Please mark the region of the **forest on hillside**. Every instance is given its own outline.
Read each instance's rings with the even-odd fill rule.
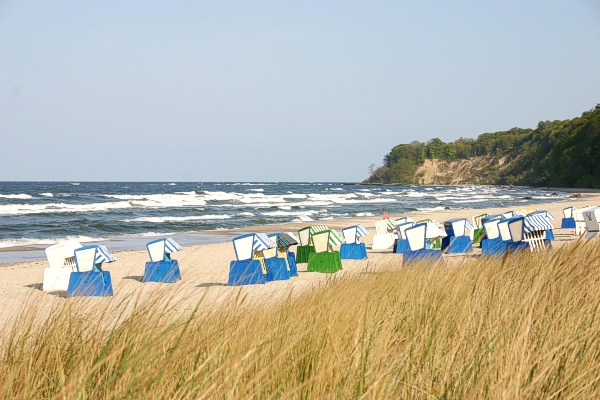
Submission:
[[[545,121],[539,122],[535,129],[513,128],[507,131],[480,134],[476,139],[462,138],[448,144],[437,137],[426,142],[415,141],[408,144],[397,144],[383,159],[383,166],[376,168],[372,165],[367,183],[404,184],[419,183],[417,171],[426,159],[437,159],[449,161],[464,160],[480,156],[494,156],[502,161],[503,167],[499,168],[497,164],[490,164],[486,174],[485,182],[470,182],[477,183],[590,188],[600,188],[600,103],[594,109],[584,112],[581,116],[569,120]]]

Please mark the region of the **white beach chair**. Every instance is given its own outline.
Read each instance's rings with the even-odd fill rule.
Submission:
[[[586,229],[585,238],[587,239],[600,237],[600,207],[595,207],[584,212],[583,213],[583,218],[586,225]]]
[[[586,221],[584,218],[584,213],[593,210],[597,206],[588,206],[583,208],[577,209],[573,211],[573,216],[575,223],[575,235],[579,235],[579,236],[583,235],[586,231]]]
[[[393,231],[396,227],[396,225],[388,219],[384,219],[376,222],[375,224],[376,232],[373,236],[372,249],[377,250],[387,249],[392,247],[397,236]]]
[[[45,250],[49,265],[44,272],[43,291],[56,291],[54,290],[66,291],[68,287],[71,272],[75,270],[75,262],[74,253],[76,249],[83,247],[78,241],[66,241],[49,247]]]

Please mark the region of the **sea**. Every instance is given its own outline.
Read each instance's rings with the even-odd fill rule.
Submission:
[[[0,251],[0,262],[21,261],[45,258],[43,248],[66,239],[88,243],[109,241],[111,250],[143,249],[146,242],[156,237],[172,236],[182,245],[212,243],[230,240],[231,236],[218,232],[237,228],[260,225],[293,222],[322,222],[335,219],[380,216],[384,210],[393,216],[409,213],[451,209],[457,210],[488,207],[519,208],[533,202],[552,202],[569,199],[570,194],[536,188],[488,186],[448,186],[370,185],[336,182],[68,182],[0,182],[0,248],[26,246],[40,251]]]

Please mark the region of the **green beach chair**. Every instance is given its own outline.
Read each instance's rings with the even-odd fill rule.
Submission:
[[[318,231],[311,235],[312,242],[314,247],[314,252],[309,254],[307,271],[310,272],[334,273],[342,269],[342,265],[339,251],[332,250],[332,246],[341,244],[343,241],[341,237],[333,230]]]
[[[486,213],[479,215],[473,217],[473,224],[474,228],[473,235],[473,244],[480,243],[482,239],[485,232],[482,222],[482,218],[483,218],[489,215]]]

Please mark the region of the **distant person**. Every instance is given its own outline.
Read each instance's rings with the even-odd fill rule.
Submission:
[[[389,219],[387,211],[383,211],[383,219]]]

